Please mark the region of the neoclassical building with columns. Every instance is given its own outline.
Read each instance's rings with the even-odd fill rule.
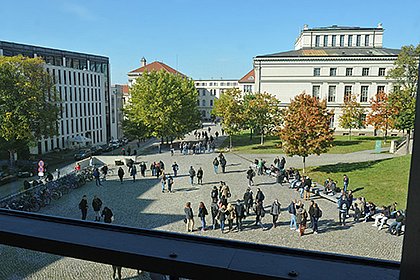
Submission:
[[[332,25],[328,27],[309,28],[306,24],[296,40],[294,50],[256,56],[253,61],[255,74],[255,92],[267,92],[275,95],[281,101],[283,106],[287,106],[296,95],[305,92],[315,97],[326,100],[328,108],[334,110],[334,116],[330,125],[338,131],[342,130],[339,126],[339,118],[344,101],[349,95],[356,95],[360,103],[368,112],[371,98],[381,91],[388,93],[392,87],[391,81],[386,78],[388,71],[393,68],[394,62],[397,58],[400,50],[396,49],[384,48],[382,43],[384,30],[380,23],[376,28],[349,27]],[[368,127],[360,132],[372,131],[373,127]]]

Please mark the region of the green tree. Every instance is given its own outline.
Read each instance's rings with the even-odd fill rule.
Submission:
[[[43,137],[49,137],[57,134],[58,120],[59,115],[58,98],[52,78],[47,72],[44,67],[44,61],[39,58],[29,58],[21,56],[13,57],[0,57],[0,137],[5,141],[1,141],[4,149],[8,150],[10,156],[11,164],[13,164],[13,156],[17,145],[34,145],[36,141]]]
[[[256,128],[260,132],[261,138],[261,146],[264,142],[264,135],[268,135],[274,132],[276,128],[280,126],[281,118],[280,101],[274,96],[268,93],[256,93],[251,95],[249,94],[244,97],[244,105],[243,116],[245,119],[245,123],[248,123],[252,128]]]
[[[241,98],[242,92],[236,88],[232,88],[227,90],[221,94],[219,99],[215,100],[214,106],[212,112],[214,115],[222,118],[222,128],[229,134],[230,142],[230,148],[232,148],[232,136],[240,131],[244,124],[243,111],[243,99]]]
[[[345,101],[344,106],[342,106],[342,113],[340,117],[339,118],[339,123],[342,128],[349,129],[349,139],[351,139],[351,130],[354,129],[359,129],[364,127],[364,124],[363,115],[365,111],[357,101],[357,97],[356,95],[352,95],[346,100]]]
[[[320,101],[316,98],[303,93],[294,98],[289,106],[284,113],[283,125],[280,131],[280,137],[282,141],[282,148],[289,157],[294,155],[301,156],[303,161],[303,172],[305,173],[306,156],[307,157],[312,154],[320,155],[320,154],[325,152],[332,146],[333,136],[333,131],[329,126],[329,124],[333,113],[326,109],[326,101],[324,100]]]
[[[165,137],[173,139],[184,135],[199,126],[200,120],[200,116],[197,105],[198,99],[198,94],[196,89],[192,80],[180,75],[173,74],[163,71],[157,71],[145,72],[136,81],[136,82],[130,90],[131,99],[124,112],[126,120],[124,123],[125,132],[132,136],[137,137],[152,136],[163,139]]]
[[[394,68],[389,71],[387,77],[389,79],[393,81],[393,89],[389,95],[389,105],[395,112],[391,117],[395,128],[407,132],[407,139],[410,140],[410,131],[414,128],[415,110],[415,99],[417,89],[418,73],[418,66],[420,54],[420,44],[415,47],[413,45],[407,46],[403,46],[397,59],[394,63]],[[409,145],[407,145],[407,153],[408,151]]]

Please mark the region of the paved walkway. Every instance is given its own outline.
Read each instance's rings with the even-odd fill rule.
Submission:
[[[191,201],[194,213],[197,214],[199,201],[203,201],[209,209],[210,203],[210,194],[212,187],[222,180],[227,182],[232,192],[231,201],[241,198],[247,186],[246,171],[249,165],[247,158],[255,158],[248,155],[225,154],[228,164],[226,174],[213,174],[212,161],[216,154],[205,154],[184,156],[177,152],[172,158],[169,152],[140,156],[140,160],[150,163],[154,161],[163,160],[167,170],[175,160],[180,166],[179,176],[175,178],[174,193],[162,193],[159,180],[150,176],[150,170],[146,178],[139,178],[134,184],[128,176],[123,184],[118,183],[116,175],[111,176],[100,189],[94,183],[90,183],[42,209],[40,213],[76,218],[80,218],[78,204],[83,194],[87,194],[90,205],[93,195],[98,195],[108,207],[112,209],[115,215],[114,223],[132,226],[178,232],[185,232],[184,215],[183,209],[186,202]],[[403,237],[391,236],[383,230],[378,232],[370,223],[355,223],[351,221],[344,227],[337,224],[338,214],[336,205],[323,199],[315,198],[323,211],[318,235],[311,234],[307,229],[308,235],[299,238],[298,233],[289,229],[289,214],[284,209],[279,219],[279,227],[264,231],[255,225],[255,215],[245,218],[245,231],[222,234],[220,230],[196,231],[190,234],[237,240],[248,242],[281,246],[391,260],[400,261]],[[0,272],[0,279],[110,279],[112,271],[111,266],[4,246],[0,246],[2,261]],[[266,176],[256,176],[255,181],[256,186],[252,188],[255,194],[257,187],[261,188],[266,196],[265,205],[267,210],[275,198],[279,199],[283,209],[289,204],[291,199],[298,198],[298,192],[276,184],[274,178]],[[204,184],[190,186],[188,172],[189,166],[202,167],[204,171]],[[338,154],[325,158],[321,156],[319,160],[327,164],[342,160]],[[123,268],[123,276],[127,279],[136,279],[136,271]],[[368,152],[363,152],[358,155],[352,155],[351,159],[367,159]],[[112,163],[117,156],[104,156],[98,158]],[[271,217],[268,213],[262,222],[270,228]],[[287,166],[291,164],[299,168],[297,159],[289,158]],[[90,207],[87,218],[92,221],[95,215]],[[274,156],[262,155],[269,162],[273,161]],[[195,217],[196,229],[200,223]],[[145,273],[141,279],[148,279]],[[206,223],[211,224],[209,216]],[[381,154],[369,156],[386,156]],[[305,209],[310,206],[306,202]],[[311,158],[308,163],[316,160]]]

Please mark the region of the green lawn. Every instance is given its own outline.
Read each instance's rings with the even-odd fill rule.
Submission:
[[[396,200],[400,208],[404,209],[406,205],[411,154],[406,156],[398,157],[384,160],[354,163],[343,163],[339,164],[308,168],[308,175],[315,181],[322,184],[329,177],[338,182],[338,185],[341,189],[343,185],[342,181],[343,174],[347,174],[350,180],[349,189],[355,191],[354,196],[357,197],[364,196],[368,201],[372,201],[377,205],[389,205]]]
[[[233,151],[238,152],[252,154],[275,154],[282,153],[280,137],[274,136],[269,136],[264,138],[264,145],[260,145],[260,137],[254,135],[251,142],[249,131],[245,131],[240,134],[232,136]],[[382,140],[382,147],[390,147],[390,140],[384,143],[383,138],[379,137],[357,136],[352,136],[350,141],[348,136],[336,135],[331,148],[327,153],[338,154],[342,154],[366,150],[374,150],[375,146],[376,140]],[[229,146],[229,136],[220,147],[224,148]],[[391,139],[398,139],[395,137]]]

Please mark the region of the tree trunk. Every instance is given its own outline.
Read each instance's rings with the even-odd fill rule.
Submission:
[[[261,132],[261,140],[260,145],[262,146],[264,143],[264,133],[262,129]]]
[[[406,149],[406,154],[409,154],[410,138],[410,129],[407,130],[407,134]]]
[[[307,157],[303,156],[303,171],[302,175],[304,175],[306,170],[306,158]]]
[[[351,127],[349,130],[349,140],[351,140]]]
[[[229,148],[232,149],[232,137],[230,134],[229,137],[230,144]]]
[[[253,130],[251,126],[250,131],[250,143],[252,143],[253,135]]]
[[[163,146],[164,142],[164,137],[161,137],[161,143]]]
[[[385,127],[384,142],[386,142],[387,138],[387,134],[388,130],[387,132],[388,128],[388,124],[387,123]]]
[[[10,169],[13,169],[14,165],[14,157],[15,151],[13,150],[8,150],[9,154],[9,163]]]

